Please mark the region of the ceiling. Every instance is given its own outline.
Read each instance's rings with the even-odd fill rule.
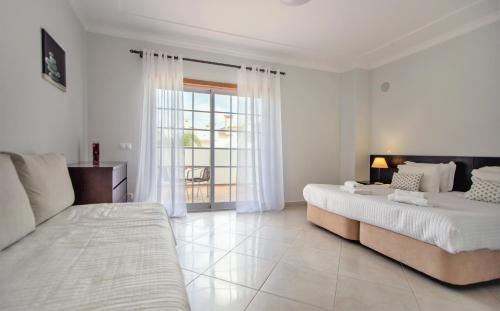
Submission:
[[[337,72],[341,72],[354,68],[374,68],[500,19],[500,0],[313,0],[301,6],[287,6],[275,0],[69,0],[88,31],[154,42],[169,45],[266,61]]]

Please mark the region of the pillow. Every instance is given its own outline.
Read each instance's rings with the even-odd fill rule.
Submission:
[[[478,169],[480,171],[484,171],[493,173],[500,174],[500,166],[485,166]]]
[[[424,174],[410,174],[394,173],[392,179],[390,187],[391,188],[410,191],[418,191],[423,175]]]
[[[73,204],[74,200],[74,191],[67,167],[65,158],[62,154],[48,153],[49,154],[33,155],[11,154],[11,158],[16,168],[17,172],[29,198],[35,218],[35,222],[37,225],[53,216]]]
[[[405,161],[405,164],[413,166],[419,166],[426,167],[432,166],[437,167],[440,173],[440,179],[439,192],[447,192],[452,191],[454,183],[454,177],[456,169],[456,164],[452,161],[446,164],[442,163],[437,164],[429,163],[418,163],[410,161]]]
[[[495,171],[478,169],[474,169],[473,171],[472,169],[472,176],[474,176],[482,180],[492,182],[500,183],[500,172],[496,173]]]
[[[0,154],[0,250],[10,245],[23,237],[35,229],[35,222],[33,212],[30,205],[28,197],[23,187],[12,162],[9,155],[4,154]]]
[[[432,192],[436,193],[439,192],[440,180],[440,172],[437,166],[424,166],[402,165],[398,165],[398,172],[404,174],[424,174],[420,183],[419,191],[428,192]]]
[[[483,180],[474,176],[472,178],[473,183],[470,190],[465,193],[465,197],[472,200],[488,202],[495,203],[500,203],[500,183],[492,182]]]

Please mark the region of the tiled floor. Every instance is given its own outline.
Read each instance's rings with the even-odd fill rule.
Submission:
[[[187,217],[174,219],[172,223],[178,242],[177,250],[184,275],[192,310],[398,310],[500,310],[500,282],[459,289],[443,285],[424,276],[358,244],[347,241],[306,222],[305,207],[287,208],[284,212],[257,214],[237,214],[233,211],[190,213]]]

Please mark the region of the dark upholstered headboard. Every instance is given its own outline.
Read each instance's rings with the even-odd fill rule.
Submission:
[[[485,166],[500,166],[500,157],[472,157],[450,156],[423,156],[401,155],[370,155],[370,167],[375,157],[384,157],[388,163],[389,169],[381,169],[381,181],[385,183],[391,183],[393,173],[397,171],[397,165],[402,164],[406,161],[410,161],[424,163],[447,163],[451,161],[455,162],[457,166],[455,175],[453,191],[468,191],[472,183],[471,178],[471,170]],[[377,181],[378,175],[378,169],[370,168],[370,181],[373,182]]]

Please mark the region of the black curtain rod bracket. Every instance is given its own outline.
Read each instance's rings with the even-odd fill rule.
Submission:
[[[207,64],[232,68],[241,69],[241,66],[230,64],[217,62],[202,60],[190,58],[183,58],[184,61],[186,61],[198,63]],[[143,56],[143,51],[140,50],[130,49],[130,53],[134,54],[138,54],[142,59]],[[273,74],[277,74],[276,70],[269,71]],[[252,67],[246,67],[247,70],[252,70]],[[285,76],[285,72],[280,72],[278,73]],[[167,58],[172,58],[172,56],[168,55],[167,54]],[[266,71],[264,69],[260,69],[261,73],[262,72]],[[157,52],[156,54],[155,52],[154,56],[158,56]],[[176,57],[175,55],[174,59],[178,59],[177,55]]]

